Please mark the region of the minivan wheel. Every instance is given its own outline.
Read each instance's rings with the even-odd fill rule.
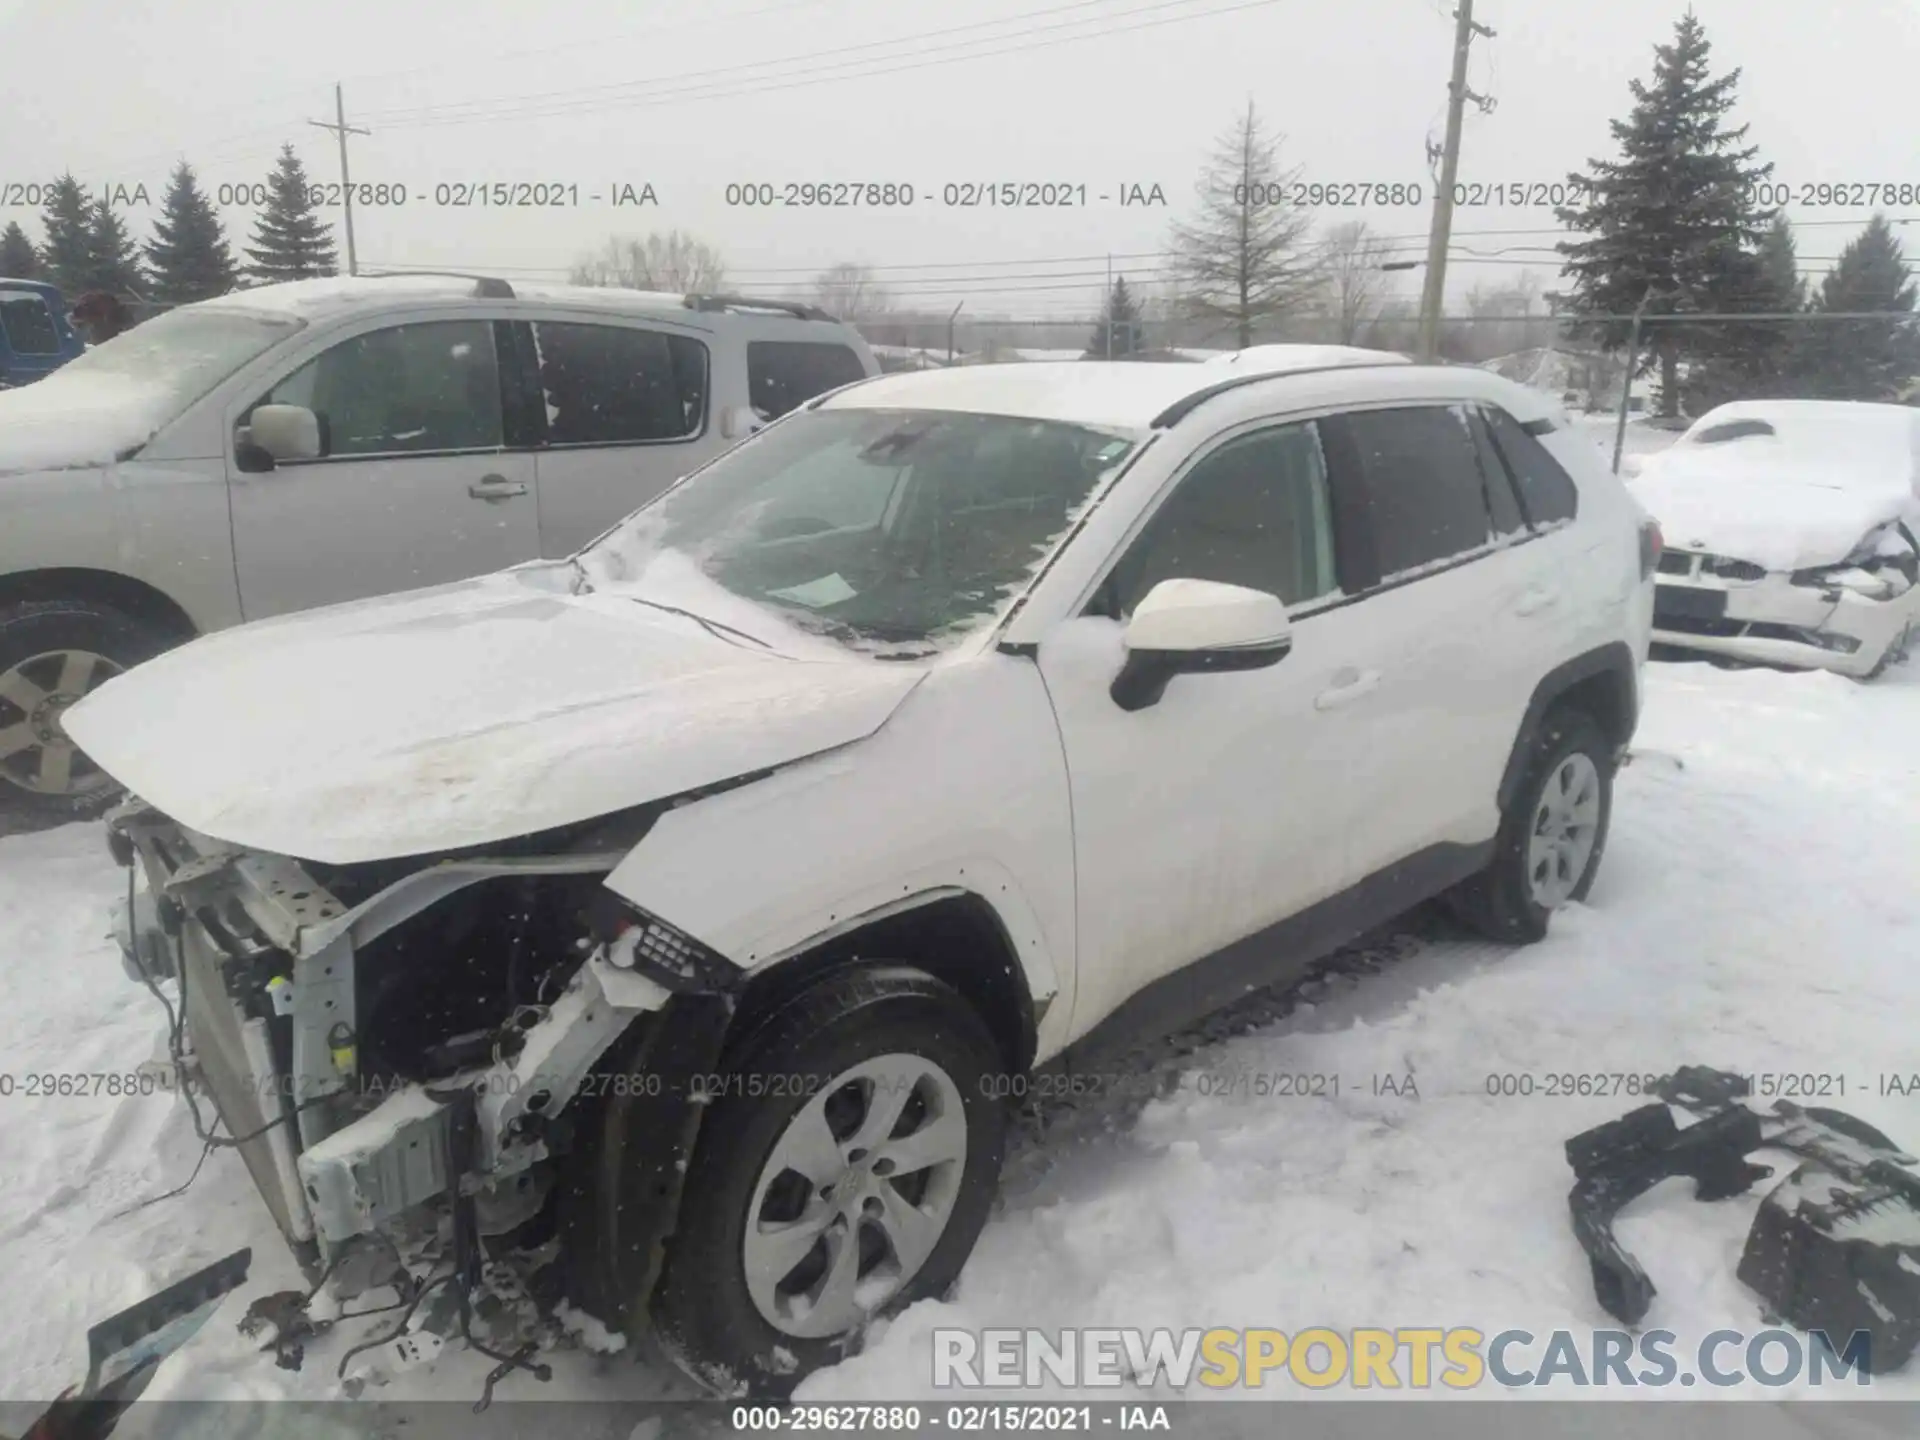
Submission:
[[[651,1305],[656,1330],[666,1349],[705,1385],[726,1393],[785,1398],[807,1373],[853,1352],[868,1321],[947,1290],[970,1255],[993,1202],[1008,1123],[1002,1087],[992,1083],[1005,1062],[980,1016],[950,987],[919,970],[888,967],[834,972],[744,1036],[721,1066],[687,1176],[681,1212]]]
[[[86,818],[107,809],[120,788],[67,739],[63,723],[66,710],[106,681],[164,648],[164,639],[127,615],[95,601],[22,601],[0,607],[0,806],[54,821]]]
[[[1615,752],[1595,720],[1583,710],[1563,706],[1548,713],[1532,743],[1532,752],[1514,800],[1505,813],[1489,866],[1449,894],[1452,909],[1468,924],[1493,940],[1529,944],[1545,937],[1553,910],[1585,899],[1598,872],[1610,821]]]

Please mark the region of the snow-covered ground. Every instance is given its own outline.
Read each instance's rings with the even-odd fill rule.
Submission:
[[[1011,1157],[1000,1207],[951,1302],[921,1304],[875,1337],[864,1354],[807,1382],[804,1399],[931,1396],[929,1332],[936,1326],[1330,1327],[1471,1325],[1485,1332],[1608,1326],[1567,1223],[1564,1139],[1639,1103],[1630,1097],[1495,1098],[1488,1075],[1662,1073],[1681,1063],[1849,1077],[1841,1105],[1909,1144],[1920,1143],[1920,1100],[1871,1094],[1877,1076],[1920,1071],[1912,1026],[1920,991],[1920,666],[1901,667],[1879,683],[1680,665],[1652,667],[1637,760],[1621,775],[1609,854],[1589,905],[1560,915],[1546,944],[1510,953],[1462,940],[1425,912],[1342,957],[1293,997],[1265,997],[1141,1065],[1171,1087],[1164,1099],[1052,1109],[1026,1125]],[[234,1328],[250,1298],[301,1283],[237,1157],[216,1152],[184,1195],[129,1209],[186,1182],[200,1152],[183,1112],[167,1098],[26,1098],[27,1075],[128,1070],[154,1053],[160,1012],[122,973],[105,930],[121,877],[94,825],[0,838],[0,1065],[14,1083],[0,1105],[0,1400],[46,1397],[84,1373],[87,1325],[163,1283],[251,1242],[253,1279],[161,1374],[154,1397],[336,1397],[335,1363],[366,1320],[314,1342],[299,1373],[278,1369]],[[1760,1329],[1759,1305],[1733,1275],[1756,1196],[1705,1206],[1675,1181],[1635,1204],[1619,1233],[1660,1287],[1649,1322],[1677,1332],[1680,1353],[1712,1329]],[[551,1386],[511,1377],[501,1396],[684,1397],[686,1384],[653,1362],[560,1349]],[[362,1400],[477,1396],[488,1362],[454,1347],[429,1365],[368,1386]],[[1341,1076],[1339,1098],[1290,1099],[1207,1093],[1260,1074]],[[1920,1399],[1920,1373],[1878,1378],[1871,1394]],[[1373,1094],[1373,1076],[1390,1077],[1412,1093]]]

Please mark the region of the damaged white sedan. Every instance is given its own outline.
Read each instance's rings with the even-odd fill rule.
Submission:
[[[1920,408],[1851,402],[1753,401],[1724,405],[1703,416],[1669,449],[1648,458],[1631,489],[1661,524],[1667,545],[1658,570],[1655,644],[1723,659],[1873,678],[1906,656],[1920,617]]]
[[[651,1327],[694,1373],[723,1390],[779,1394],[856,1343],[866,1321],[952,1283],[992,1205],[1010,1105],[1042,1065],[1097,1093],[1101,1060],[1282,978],[1409,905],[1443,893],[1492,936],[1525,943],[1592,883],[1605,845],[1613,773],[1637,719],[1659,538],[1635,503],[1540,397],[1484,372],[1312,349],[1264,353],[1248,368],[1040,363],[880,377],[809,403],[691,475],[569,561],[247,625],[194,642],[112,680],[69,712],[69,732],[133,795],[108,824],[129,880],[128,969],[176,1007],[170,1058],[212,1102],[310,1277],[414,1273],[459,1294],[461,1333],[511,1371],[530,1368],[533,1341],[479,1303],[515,1275],[538,1309],[560,1300],[620,1333]]]

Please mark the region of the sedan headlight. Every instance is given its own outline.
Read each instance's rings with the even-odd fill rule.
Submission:
[[[1823,589],[1837,602],[1843,592],[1874,600],[1885,600],[1904,593],[1920,578],[1920,546],[1905,525],[1895,521],[1875,528],[1867,534],[1842,563],[1793,572],[1791,582],[1796,585]]]

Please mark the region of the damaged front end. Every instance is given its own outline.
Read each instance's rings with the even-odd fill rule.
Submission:
[[[130,972],[153,987],[174,980],[180,1000],[169,1049],[187,1096],[207,1095],[278,1225],[315,1284],[360,1252],[399,1258],[422,1237],[470,1270],[479,1251],[537,1257],[561,1297],[618,1331],[637,1322],[671,1224],[701,1108],[688,1080],[713,1068],[742,972],[721,956],[621,900],[601,883],[651,827],[659,806],[472,853],[339,865],[305,863],[225,845],[132,800],[108,817],[114,856],[146,877],[144,894],[130,881],[122,941]],[[194,1111],[204,1137],[215,1129]]]

